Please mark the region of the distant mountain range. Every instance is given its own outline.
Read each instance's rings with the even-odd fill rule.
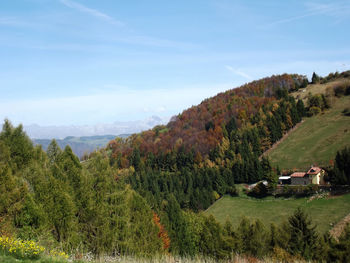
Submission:
[[[162,118],[157,116],[153,116],[144,120],[137,121],[121,122],[115,122],[111,124],[82,125],[80,126],[76,125],[68,126],[40,126],[35,124],[24,126],[24,129],[30,138],[37,139],[63,139],[69,136],[79,137],[86,136],[91,136],[111,134],[130,134],[137,133],[141,131],[150,129],[157,125],[166,124],[170,118]]]
[[[58,139],[56,140],[60,148],[64,149],[68,145],[71,147],[73,152],[80,158],[85,154],[83,153],[88,153],[92,152],[96,149],[106,147],[109,141],[113,140],[117,137],[126,138],[131,134],[122,134],[117,136],[113,135],[89,136],[77,137],[69,136],[63,139]],[[46,151],[52,139],[33,139],[34,144],[38,144],[42,145],[43,149]]]
[[[102,148],[106,146],[108,142],[118,137],[125,138],[134,133],[136,133],[153,128],[155,126],[167,123],[170,118],[161,118],[157,116],[153,116],[147,119],[139,121],[121,122],[115,122],[111,124],[84,125],[82,126],[40,126],[36,124],[24,126],[24,129],[29,136],[33,140],[34,144],[38,144],[42,145],[43,149],[46,150],[52,139],[56,139],[59,146],[63,149],[68,145],[72,148],[73,152],[80,158],[87,152],[89,153],[98,148]]]

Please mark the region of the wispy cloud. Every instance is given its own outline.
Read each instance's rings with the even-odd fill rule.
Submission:
[[[115,19],[112,17],[106,14],[95,9],[93,9],[73,1],[69,0],[60,0],[61,3],[70,8],[75,9],[83,13],[85,13],[97,18],[105,21],[111,24],[118,26],[124,26],[124,23]]]
[[[227,65],[226,68],[228,70],[234,73],[235,74],[250,80],[253,78],[251,76],[244,72],[239,69],[235,69],[232,67]]]
[[[303,19],[309,17],[321,15],[336,17],[338,20],[342,17],[348,17],[350,10],[350,5],[348,1],[344,2],[338,2],[326,4],[322,3],[310,2],[305,3],[306,9],[307,7],[307,12],[305,12],[299,15],[293,16],[278,20],[272,22],[264,26],[265,27],[273,26],[275,25],[287,23]]]

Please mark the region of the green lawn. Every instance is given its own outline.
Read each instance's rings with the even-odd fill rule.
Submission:
[[[311,164],[323,166],[328,165],[330,160],[335,158],[336,152],[346,146],[350,146],[350,116],[345,116],[341,113],[346,107],[350,107],[350,95],[336,100],[332,108],[326,111],[326,112],[310,118],[305,118],[304,122],[273,150],[268,155],[273,165],[278,166],[282,169],[291,169],[295,168],[299,170],[306,170]]]
[[[264,199],[258,199],[246,197],[236,197],[224,196],[216,202],[204,212],[207,215],[212,214],[219,222],[224,223],[227,219],[231,221],[235,227],[237,226],[243,216],[253,219],[260,219],[267,228],[273,222],[279,224],[288,218],[293,213],[296,208],[301,207],[310,215],[314,223],[316,223],[318,231],[323,233],[331,228],[331,224],[335,224],[345,216],[350,213],[350,194],[347,195],[313,200],[308,202],[309,198],[287,199],[269,197]]]

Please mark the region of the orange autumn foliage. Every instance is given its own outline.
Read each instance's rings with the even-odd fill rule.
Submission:
[[[171,240],[170,239],[167,232],[164,227],[160,222],[160,219],[158,215],[154,212],[153,213],[153,221],[158,227],[159,228],[158,237],[161,238],[163,245],[163,247],[164,251],[168,252],[168,248],[169,250]]]

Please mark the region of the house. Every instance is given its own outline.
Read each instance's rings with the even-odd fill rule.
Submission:
[[[290,175],[291,179],[291,184],[294,185],[299,185],[318,184],[316,185],[323,184],[324,182],[324,170],[319,167],[311,166],[311,168],[306,172],[294,172],[294,173]]]
[[[307,173],[308,174],[312,184],[324,184],[324,175],[325,171],[319,167],[314,167],[312,166]]]

